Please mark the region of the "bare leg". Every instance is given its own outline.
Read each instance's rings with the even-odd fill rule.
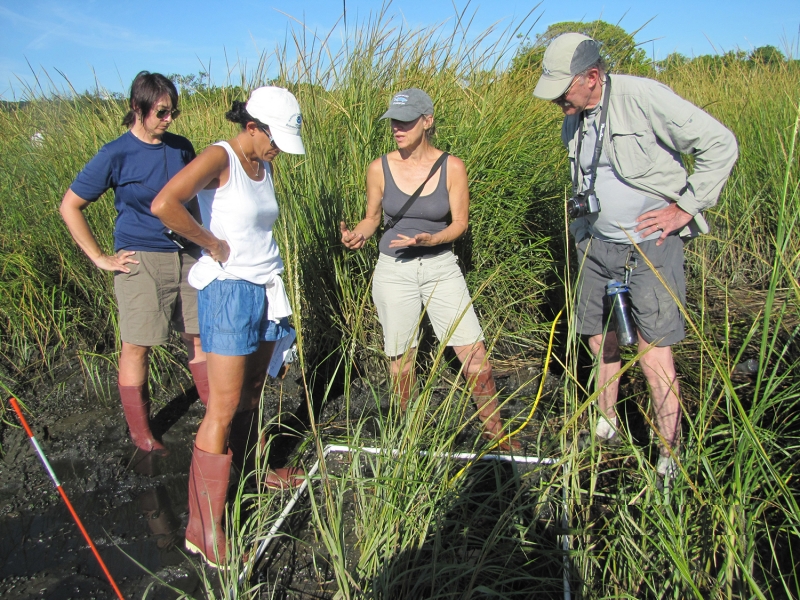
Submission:
[[[262,342],[254,353],[248,356],[239,407],[240,411],[252,410],[258,407],[262,391],[267,374],[267,369],[275,347],[275,342]]]
[[[492,368],[487,356],[486,348],[482,341],[475,344],[467,346],[453,346],[454,351],[462,363],[462,370],[472,391],[478,410],[478,415],[483,424],[485,432],[492,437],[501,437],[503,432],[503,424],[500,416],[498,403],[495,397],[497,393],[496,385],[492,373]],[[521,450],[521,445],[518,441],[510,439],[499,445],[502,450]]]
[[[392,384],[392,390],[399,398],[402,412],[407,410],[408,403],[415,381],[415,374],[414,369],[416,358],[416,348],[412,347],[407,350],[405,354],[391,360],[390,369]]]
[[[121,353],[119,361],[119,373],[118,377],[119,385],[124,386],[139,386],[147,384],[148,374],[148,363],[149,347],[132,344],[123,341]]]
[[[197,447],[209,453],[222,454],[226,452],[231,421],[238,410],[251,410],[257,406],[266,374],[266,369],[274,347],[274,342],[260,343],[256,352],[246,356],[225,356],[213,353],[206,353],[207,359],[210,391],[207,412],[199,428],[195,443]]]
[[[227,449],[227,443],[231,421],[239,406],[242,395],[248,356],[225,356],[213,353],[207,353],[207,360],[209,383],[209,401],[206,413],[198,430],[195,442],[196,447],[205,452],[215,454],[224,454]]]
[[[656,417],[657,430],[661,438],[662,453],[667,452],[669,448],[675,448],[678,442],[677,435],[681,418],[681,410],[679,398],[679,385],[672,355],[671,347],[653,347],[645,351],[648,345],[640,336],[639,341],[640,352],[646,351],[639,360],[649,385]]]
[[[601,391],[598,397],[598,405],[603,414],[612,424],[616,424],[616,417],[615,406],[618,397],[619,379],[609,382],[621,368],[621,362],[618,343],[615,332],[610,331],[606,334],[604,345],[602,334],[589,337],[588,342],[591,351],[599,360],[597,379],[597,388]],[[601,343],[603,345],[601,354]]]

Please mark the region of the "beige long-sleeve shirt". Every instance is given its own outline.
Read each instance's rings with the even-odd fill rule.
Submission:
[[[702,212],[715,205],[738,156],[738,147],[734,135],[718,121],[699,108],[679,96],[666,86],[654,80],[624,75],[611,75],[611,90],[605,147],[612,169],[622,181],[649,196],[675,202],[682,209],[695,217],[680,235],[695,235],[710,231]],[[567,148],[572,169],[576,169],[575,152],[580,120],[578,114],[565,117],[562,129],[562,140]],[[681,154],[695,156],[695,171],[689,177],[681,159]]]

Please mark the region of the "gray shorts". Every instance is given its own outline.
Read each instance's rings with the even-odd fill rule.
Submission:
[[[472,305],[472,301],[456,256],[449,251],[433,257],[405,259],[396,258],[380,253],[373,279],[373,298],[383,330],[385,351],[388,357],[401,356],[409,347],[416,347],[418,342],[418,329],[424,307],[439,340],[449,346],[468,346],[485,339]]]
[[[675,298],[684,306],[686,297],[684,272],[683,241],[677,234],[666,237],[662,246],[656,246],[656,239],[639,243],[639,248],[662,277],[669,290],[664,286],[633,245],[612,243],[589,237],[577,243],[579,274],[577,284],[577,317],[579,333],[586,335],[602,334],[608,322],[609,314],[605,291],[606,282],[611,279],[624,280],[626,261],[636,265],[631,274],[630,291],[634,319],[641,337],[647,342],[662,347],[673,345],[685,338],[683,315]]]
[[[127,265],[131,273],[115,273],[114,286],[120,314],[119,325],[122,342],[148,347],[164,344],[169,340],[170,325],[175,331],[195,334],[199,332],[197,312],[197,291],[187,283],[188,273],[197,260],[187,252],[156,252],[136,251],[133,257],[140,263]]]

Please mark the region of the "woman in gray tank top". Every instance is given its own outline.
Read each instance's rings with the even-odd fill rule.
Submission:
[[[365,218],[351,230],[341,222],[342,243],[349,249],[360,249],[379,228],[383,212],[386,229],[379,243],[380,254],[373,281],[373,296],[383,330],[385,350],[390,359],[393,388],[404,411],[412,394],[419,321],[424,307],[439,340],[453,348],[462,364],[462,371],[472,391],[484,429],[483,436],[502,450],[520,450],[520,443],[505,436],[496,398],[496,388],[481,331],[465,281],[452,250],[452,242],[464,233],[468,228],[469,196],[466,170],[462,160],[446,155],[438,170],[431,170],[444,153],[429,142],[434,128],[432,99],[423,91],[412,87],[395,94],[381,119],[390,119],[397,150],[373,161],[367,171],[367,205]],[[408,201],[418,189],[416,200]]]

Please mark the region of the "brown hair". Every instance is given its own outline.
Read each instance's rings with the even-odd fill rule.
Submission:
[[[164,76],[158,73],[151,73],[147,71],[140,71],[131,84],[129,102],[129,110],[121,123],[129,128],[135,124],[137,114],[141,114],[143,120],[149,114],[154,104],[166,94],[171,98],[173,110],[178,108],[178,93],[174,83]]]

